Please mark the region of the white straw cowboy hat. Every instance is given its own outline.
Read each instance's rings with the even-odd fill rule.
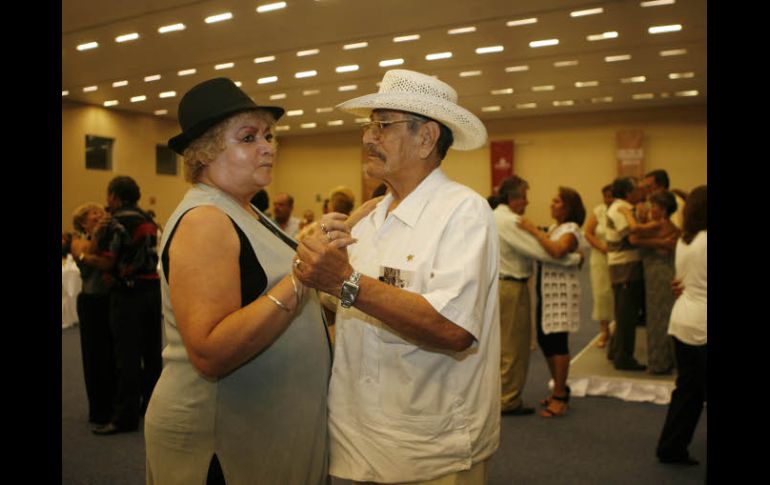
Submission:
[[[483,146],[487,138],[487,131],[482,122],[471,112],[457,104],[457,93],[453,88],[444,82],[427,75],[413,71],[398,69],[393,69],[385,73],[378,92],[352,99],[337,105],[337,109],[360,116],[369,116],[373,109],[390,109],[418,114],[432,119],[446,125],[452,132],[455,141],[451,147],[458,150],[472,150]]]

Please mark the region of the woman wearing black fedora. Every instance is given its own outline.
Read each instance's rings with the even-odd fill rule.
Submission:
[[[184,157],[185,175],[192,186],[169,219],[161,242],[163,315],[167,345],[163,351],[164,367],[145,415],[148,484],[228,483],[318,484],[327,482],[327,450],[326,395],[332,354],[317,294],[306,290],[290,273],[295,244],[250,203],[253,196],[271,182],[276,145],[272,130],[284,109],[257,105],[230,80],[217,77],[194,86],[181,100],[178,112],[182,133],[169,140],[169,146]],[[344,229],[344,225],[327,220],[327,229]]]

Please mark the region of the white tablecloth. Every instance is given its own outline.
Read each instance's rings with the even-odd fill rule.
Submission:
[[[71,255],[68,255],[66,260],[62,264],[62,328],[67,328],[76,325],[78,321],[76,306],[77,297],[81,290],[82,286],[82,281],[80,272],[73,260]]]

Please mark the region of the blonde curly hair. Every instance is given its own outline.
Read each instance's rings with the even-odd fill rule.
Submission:
[[[224,133],[231,124],[248,115],[257,115],[259,120],[266,122],[272,128],[276,121],[269,111],[259,109],[238,113],[218,123],[192,142],[183,152],[184,179],[191,183],[197,183],[204,167],[216,158],[225,148]],[[273,147],[278,145],[274,135]]]
[[[83,223],[88,213],[92,210],[97,210],[103,213],[105,212],[104,207],[94,202],[87,202],[77,207],[73,212],[73,227],[77,232],[82,233],[86,232],[83,226]]]

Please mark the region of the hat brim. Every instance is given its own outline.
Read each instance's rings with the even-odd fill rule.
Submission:
[[[480,119],[468,110],[458,105],[439,98],[401,92],[393,92],[389,93],[375,93],[355,98],[344,102],[335,107],[340,110],[359,116],[369,116],[372,110],[379,109],[398,110],[418,114],[432,119],[444,124],[452,131],[454,142],[450,148],[463,151],[471,150],[479,148],[485,144],[487,139],[487,131]]]
[[[202,135],[210,128],[224,120],[241,112],[263,110],[270,112],[273,116],[276,122],[282,117],[285,112],[284,108],[273,106],[257,106],[235,109],[221,114],[219,117],[208,119],[203,123],[200,123],[173,137],[168,140],[168,146],[178,154],[183,155],[186,148],[196,139]]]

